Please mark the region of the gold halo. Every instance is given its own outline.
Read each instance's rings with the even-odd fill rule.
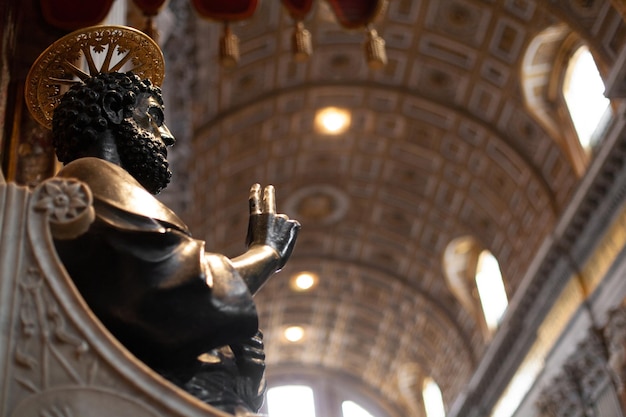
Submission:
[[[132,28],[121,26],[93,26],[72,32],[55,42],[42,53],[31,67],[26,80],[25,95],[27,106],[33,117],[46,128],[51,129],[53,113],[65,92],[72,86],[100,73],[123,71],[132,71],[143,79],[150,79],[153,84],[161,86],[164,76],[164,58],[159,46],[148,36],[142,32]],[[86,65],[88,73],[79,68],[81,60]]]

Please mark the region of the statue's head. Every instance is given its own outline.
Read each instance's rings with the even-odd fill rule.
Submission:
[[[174,138],[164,124],[163,100],[160,88],[164,75],[163,55],[156,43],[141,31],[121,26],[94,26],[73,32],[58,40],[43,52],[33,65],[27,77],[25,92],[26,102],[33,118],[45,127],[53,129],[53,140],[59,160],[64,164],[85,156],[96,156],[121,165],[149,191],[155,194],[159,192],[168,184],[171,174],[167,160],[166,147],[174,144]]]
[[[55,110],[52,123],[53,141],[59,160],[65,164],[81,157],[93,155],[95,149],[104,146],[111,146],[103,140],[112,134],[121,165],[149,191],[155,194],[167,186],[171,177],[167,156],[166,147],[174,144],[174,139],[164,122],[164,109],[161,91],[148,80],[142,80],[131,72],[127,73],[112,72],[96,75],[72,87],[62,98]]]

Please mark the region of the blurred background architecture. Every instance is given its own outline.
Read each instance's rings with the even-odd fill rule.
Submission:
[[[622,0],[516,0],[262,1],[174,0],[163,2],[120,0],[89,2],[54,0],[4,0],[0,5],[0,154],[5,179],[33,187],[58,169],[47,133],[30,118],[23,101],[24,80],[32,62],[48,45],[72,29],[101,22],[128,25],[152,31],[166,57],[166,120],[178,142],[170,152],[174,173],[173,182],[160,198],[181,215],[197,238],[206,240],[208,249],[231,255],[242,252],[246,230],[248,188],[255,182],[275,184],[279,210],[302,222],[301,234],[290,264],[261,290],[256,299],[267,348],[270,417],[284,417],[278,405],[298,399],[288,415],[306,417],[421,417],[624,416],[626,367],[626,206],[626,3]],[[225,32],[238,36],[238,50],[220,52],[220,39]],[[311,48],[292,50],[293,32],[305,37],[310,34]]]

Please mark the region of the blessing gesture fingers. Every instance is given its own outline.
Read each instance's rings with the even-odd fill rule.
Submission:
[[[249,204],[250,214],[248,231],[246,243],[248,247],[256,245],[266,245],[276,250],[280,258],[279,269],[283,267],[292,253],[300,226],[299,222],[289,218],[285,214],[276,214],[276,208],[275,191],[274,186],[268,185],[262,190],[260,184],[254,184],[250,190]]]

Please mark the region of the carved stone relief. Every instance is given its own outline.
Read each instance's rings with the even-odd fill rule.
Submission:
[[[557,417],[594,415],[593,409],[606,390],[613,390],[611,376],[607,367],[607,354],[603,339],[597,331],[590,330],[588,336],[578,346],[574,353],[567,359],[560,372],[543,391],[537,402],[537,408],[541,417]]]
[[[623,305],[619,308],[614,310],[610,313],[608,322],[604,329],[604,335],[607,341],[609,358],[608,365],[620,398],[623,411],[625,409],[626,401],[626,394],[625,390],[626,378],[626,306]]]

